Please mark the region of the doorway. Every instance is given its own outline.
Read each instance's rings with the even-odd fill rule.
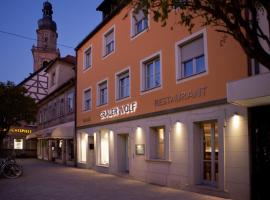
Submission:
[[[219,164],[218,166],[219,152],[218,135],[218,131],[217,122],[203,122],[205,123],[201,123],[201,151],[201,179],[202,183],[210,186],[217,187],[219,171],[218,172]]]
[[[93,168],[95,165],[95,153],[94,149],[95,151],[94,144],[94,136],[88,136],[88,166],[89,168]]]
[[[270,109],[270,105],[266,106],[254,107],[249,109],[250,141],[250,146],[251,168],[251,199],[261,200],[270,199],[269,183],[267,184],[270,178],[270,125],[269,121]]]
[[[118,157],[117,155],[118,165],[118,171],[122,173],[129,173],[129,134],[118,134],[117,139],[117,151]]]

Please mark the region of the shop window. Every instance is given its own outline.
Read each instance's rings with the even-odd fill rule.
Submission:
[[[103,165],[109,165],[109,133],[105,131],[101,131],[100,136],[100,156],[99,154],[100,158],[100,163],[98,164]]]
[[[133,12],[132,15],[131,23],[132,23],[131,27],[131,31],[132,37],[133,37],[146,30],[147,30],[148,26],[149,26],[148,22],[148,18],[142,10],[139,10],[137,13]]]
[[[104,81],[98,84],[98,100],[97,98],[98,102],[98,106],[107,104],[108,100],[108,88],[107,81]]]
[[[122,99],[130,96],[130,79],[129,70],[126,71],[121,73],[117,75],[117,99]]]
[[[84,163],[87,161],[87,150],[88,138],[88,134],[84,133],[79,133],[77,137],[78,137],[78,158],[79,162]]]
[[[166,137],[165,132],[165,127],[163,126],[159,127],[151,127],[150,130],[150,159],[154,159],[165,160],[166,156],[165,155],[165,146],[166,148],[165,141]]]
[[[204,41],[204,34],[200,33],[190,39],[183,41],[178,44],[177,45],[177,58],[178,62],[177,71],[177,79],[179,80],[194,76],[206,72],[207,68],[206,63],[206,57],[204,47],[205,46]]]
[[[83,69],[85,70],[91,67],[92,65],[92,47],[89,47],[84,53],[84,65]]]

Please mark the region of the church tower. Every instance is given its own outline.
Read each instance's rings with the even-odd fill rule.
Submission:
[[[60,53],[58,48],[57,47],[57,39],[58,35],[56,31],[57,31],[57,27],[56,23],[52,20],[52,16],[53,12],[51,3],[47,1],[43,3],[43,8],[42,10],[43,14],[43,18],[41,18],[38,22],[38,29],[36,30],[37,34],[37,46],[33,45],[32,50],[33,57],[34,61],[34,72],[36,71],[45,65],[51,60],[55,58],[60,56]]]

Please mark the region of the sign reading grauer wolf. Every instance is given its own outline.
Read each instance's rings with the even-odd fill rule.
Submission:
[[[112,108],[113,109],[103,110],[100,114],[101,121],[102,120],[113,118],[124,115],[127,115],[136,112],[137,107],[137,103],[135,100],[134,102],[127,104],[126,104]]]

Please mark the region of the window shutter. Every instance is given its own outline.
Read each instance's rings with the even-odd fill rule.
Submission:
[[[187,43],[180,47],[181,49],[181,62],[189,60],[195,57],[197,57],[204,54],[204,48],[203,37],[200,37],[188,43]]]

